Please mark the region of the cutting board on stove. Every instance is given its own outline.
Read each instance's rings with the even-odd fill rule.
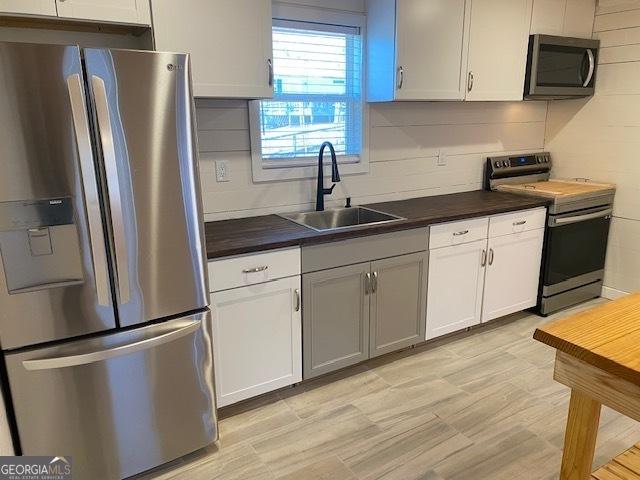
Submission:
[[[569,180],[563,180],[555,179],[553,180],[520,184],[504,184],[497,187],[499,191],[527,194],[551,198],[571,197],[584,195],[597,194],[603,194],[607,192],[613,192],[615,189],[615,185],[606,183],[599,183],[587,181]]]

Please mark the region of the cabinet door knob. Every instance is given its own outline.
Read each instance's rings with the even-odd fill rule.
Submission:
[[[300,291],[299,289],[295,289],[294,291],[295,301],[295,312],[299,312],[301,307],[301,300]]]
[[[467,89],[468,87],[468,92],[471,92],[473,88],[474,81],[474,77],[473,72],[469,72],[468,75],[468,82]]]
[[[372,293],[374,293],[377,291],[378,281],[378,274],[377,272],[373,272],[373,280]]]
[[[371,290],[372,286],[371,277],[371,273],[366,273],[365,280],[365,294],[367,295],[373,292]]]
[[[491,266],[493,264],[494,258],[494,251],[491,247],[489,250],[489,259],[488,264]]]
[[[481,266],[484,267],[486,266],[487,262],[487,252],[484,248],[482,251],[481,260]]]

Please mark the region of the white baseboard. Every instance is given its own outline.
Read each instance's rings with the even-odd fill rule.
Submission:
[[[629,292],[627,292],[615,289],[610,287],[604,286],[603,285],[602,292],[602,297],[610,300],[614,300],[620,298],[624,296],[629,295]]]

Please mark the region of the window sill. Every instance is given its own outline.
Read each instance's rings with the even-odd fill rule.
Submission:
[[[318,169],[317,164],[312,164],[293,166],[288,165],[279,167],[275,166],[262,165],[262,164],[256,166],[254,162],[253,171],[253,182],[266,182],[288,180],[305,179],[316,178]],[[352,162],[338,163],[339,171],[340,175],[351,175],[369,173],[369,163],[361,158],[359,162]],[[327,157],[324,162],[324,174],[327,178],[331,176],[331,167],[329,159]]]

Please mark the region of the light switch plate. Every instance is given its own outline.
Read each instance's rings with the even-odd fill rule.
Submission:
[[[229,174],[229,168],[228,161],[224,160],[219,160],[215,162],[216,178],[217,182],[226,182],[230,181]]]

